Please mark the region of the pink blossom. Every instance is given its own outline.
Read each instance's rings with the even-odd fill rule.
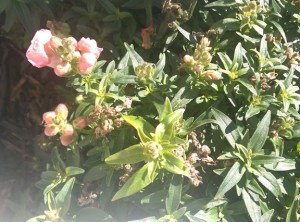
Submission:
[[[55,112],[57,116],[60,120],[65,120],[67,118],[68,114],[68,107],[67,109],[66,105],[62,104],[60,104],[56,107]]]
[[[46,66],[50,63],[50,59],[49,56],[46,51],[44,46],[49,41],[52,36],[51,32],[50,31],[45,29],[40,29],[42,30],[37,31],[33,38],[29,47],[26,53],[26,56],[28,60],[32,65],[37,67],[40,68]]]
[[[88,38],[83,38],[85,37],[81,38],[77,45],[77,49],[83,54],[88,53],[93,53],[97,61],[98,57],[99,59],[100,54],[103,50],[103,48],[98,48],[97,46],[97,42],[95,40]]]
[[[46,125],[44,130],[44,134],[47,136],[51,137],[56,135],[59,131],[59,127],[53,124],[49,124],[51,125]]]
[[[69,135],[61,135],[60,137],[60,141],[63,146],[67,146],[73,142],[73,137]]]
[[[63,128],[61,132],[63,134],[61,135],[69,136],[73,135],[74,131],[74,129],[72,125],[70,124],[66,124]]]
[[[69,63],[60,63],[54,67],[54,71],[57,76],[62,76],[68,73],[69,71],[70,73],[71,68],[71,64]]]
[[[91,72],[93,67],[97,60],[97,59],[93,53],[85,53],[80,57],[79,62],[79,71],[83,74],[87,74]]]
[[[43,119],[46,124],[50,124],[54,123],[54,118],[55,120],[56,115],[54,111],[50,111],[43,114]]]

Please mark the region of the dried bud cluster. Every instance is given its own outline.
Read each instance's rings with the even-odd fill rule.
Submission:
[[[173,3],[169,0],[164,0],[162,8],[162,13],[165,13],[167,16],[169,24],[171,25],[171,22],[176,21],[184,21],[188,20],[188,12],[182,8],[180,4],[178,3]]]
[[[270,84],[271,84],[273,80],[275,80],[278,74],[275,72],[271,72],[267,73],[261,73],[260,76],[261,92],[264,92],[271,88]],[[251,78],[251,83],[252,81],[253,85],[257,85],[256,84],[257,81],[255,76],[253,75]]]
[[[118,128],[122,126],[124,122],[124,120],[121,116],[121,112],[123,109],[127,109],[131,108],[132,99],[128,98],[127,98],[123,104],[115,107],[111,107],[105,108],[101,106],[97,105],[93,108],[92,112],[88,115],[87,119],[87,123],[90,124],[97,123],[97,127],[95,128],[95,132],[96,138],[102,137],[106,135],[112,131],[116,128]]]
[[[196,169],[194,165],[199,159],[198,154],[196,153],[192,153],[185,162],[185,166],[188,171],[189,175],[189,179],[191,184],[196,187],[202,184],[202,177],[200,176],[200,172]]]
[[[93,191],[93,187],[91,183],[86,183],[83,188],[79,198],[77,202],[80,207],[88,205],[94,206],[95,204],[95,200],[99,199],[98,198],[98,194]]]
[[[298,63],[298,61],[296,61],[300,59],[299,54],[299,52],[294,52],[294,51],[292,47],[288,47],[285,53],[285,54],[289,60],[289,64],[293,64],[297,65]]]
[[[134,167],[130,164],[127,164],[123,165],[124,174],[121,176],[119,178],[120,182],[119,180],[119,186],[121,186],[128,180],[132,173],[134,169]]]

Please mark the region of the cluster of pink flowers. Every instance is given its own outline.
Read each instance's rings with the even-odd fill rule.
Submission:
[[[73,122],[73,126],[67,122],[68,112],[68,108],[63,104],[59,104],[55,109],[54,111],[50,111],[43,114],[43,120],[45,123],[44,135],[51,137],[57,135],[59,132],[60,136],[60,141],[62,145],[67,146],[73,142],[74,127],[76,129],[84,128],[88,125],[87,121],[85,117],[77,117]]]
[[[61,76],[65,75],[71,72],[78,72],[84,75],[88,74],[92,71],[93,67],[100,55],[103,49],[98,47],[96,41],[92,39],[88,38],[81,38],[78,42],[74,37],[61,38],[52,35],[51,30],[42,29],[37,31],[31,42],[26,54],[28,61],[34,66],[39,68],[47,66],[53,68],[56,75]]]

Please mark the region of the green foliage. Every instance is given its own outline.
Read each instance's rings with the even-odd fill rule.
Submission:
[[[53,145],[48,167],[42,174],[37,186],[43,189],[45,208],[41,215],[27,221],[98,221],[98,217],[106,221],[250,221],[258,222],[299,221],[299,141],[300,133],[299,54],[300,44],[299,1],[285,1],[281,0],[259,1],[220,0],[211,2],[201,1],[158,1],[93,0],[63,5],[67,8],[57,19],[69,23],[75,36],[88,36],[96,39],[100,46],[104,48],[103,54],[90,75],[69,74],[66,78],[67,84],[77,95],[77,101],[69,101],[74,105],[69,120],[82,116],[89,118],[88,126],[75,131],[75,141],[66,148],[60,147],[56,137],[50,139]],[[9,27],[9,6],[1,2],[0,12],[6,12],[5,28]],[[145,37],[139,33],[151,24],[155,28]],[[25,19],[22,23],[25,29],[34,28]],[[52,3],[44,3],[51,8]]]

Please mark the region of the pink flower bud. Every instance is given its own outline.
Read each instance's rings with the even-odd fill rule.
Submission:
[[[152,22],[147,28],[141,29],[141,36],[143,41],[142,46],[142,47],[146,49],[150,49],[152,46],[153,42],[151,40],[151,36],[154,31],[154,26]]]
[[[194,67],[194,71],[199,73],[203,71],[203,66],[201,65],[195,65]]]
[[[97,58],[93,55],[95,54],[89,53],[84,53],[79,60],[79,71],[83,74],[87,74],[91,72],[93,67],[97,60]]]
[[[62,104],[60,104],[56,107],[55,112],[57,116],[60,120],[65,120],[67,118],[68,114],[68,107],[67,109],[66,105]]]
[[[54,123],[54,118],[55,120],[56,115],[54,111],[50,111],[43,114],[43,119],[46,124],[50,124]]]
[[[87,118],[83,116],[80,116],[78,117],[74,120],[72,124],[73,124],[74,128],[78,129],[82,129],[86,127],[87,127],[88,124],[87,119]]]
[[[74,129],[72,125],[70,124],[65,124],[65,125],[62,130],[62,135],[70,136],[73,135],[74,131]]]
[[[95,40],[88,38],[81,38],[77,45],[77,49],[83,54],[87,53],[91,53],[95,56],[96,60],[99,58],[100,54],[103,50],[103,48],[98,48],[97,46],[97,42]]]
[[[53,124],[49,124],[51,125],[46,125],[44,130],[44,134],[47,136],[51,137],[56,135],[59,131],[59,127]]]
[[[73,137],[69,135],[61,135],[60,137],[60,141],[63,146],[67,146],[73,142]]]
[[[49,41],[52,36],[51,32],[50,31],[45,29],[40,29],[42,30],[37,31],[33,38],[29,47],[26,53],[26,56],[28,60],[32,65],[37,67],[40,68],[45,66],[49,64],[50,61],[49,56],[45,50],[45,44]]]
[[[68,73],[69,71],[70,73],[71,67],[70,63],[61,63],[57,65],[54,69],[55,74],[58,76],[62,76]]]

